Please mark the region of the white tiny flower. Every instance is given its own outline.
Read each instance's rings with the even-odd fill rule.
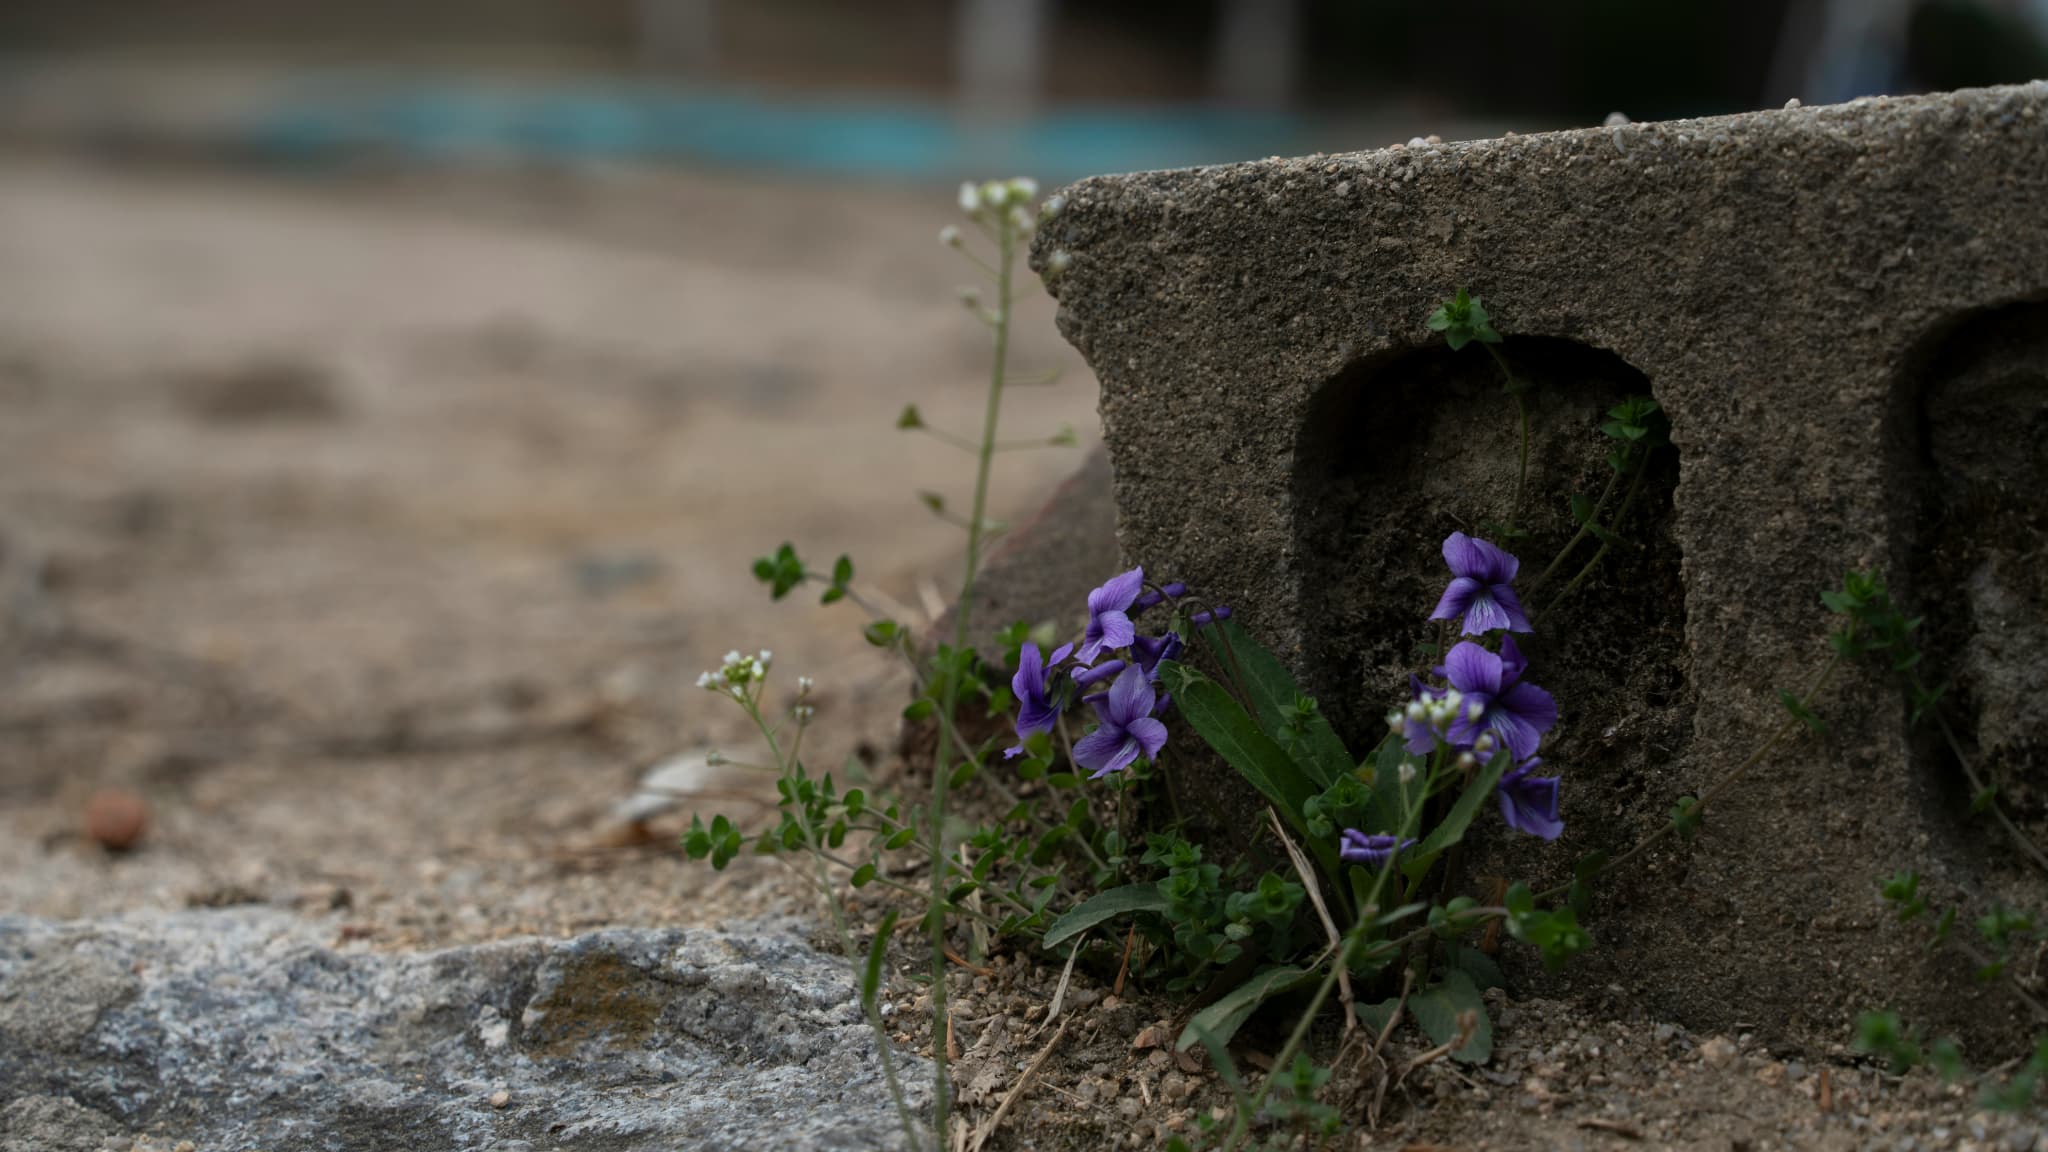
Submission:
[[[1478,761],[1475,755],[1470,751],[1460,753],[1455,762],[1458,769],[1469,773],[1477,767]]]
[[[809,705],[798,705],[793,710],[794,717],[801,723],[807,723],[815,716],[815,709]]]
[[[813,690],[815,681],[810,676],[799,676],[797,682],[797,687],[800,694],[807,695]]]
[[[1400,766],[1398,773],[1399,782],[1404,785],[1410,784],[1415,780],[1416,770],[1412,762],[1404,760]]]
[[[962,305],[971,308],[979,307],[982,302],[982,294],[978,288],[970,286],[959,289],[958,298]]]
[[[1014,199],[1025,201],[1029,201],[1036,198],[1039,188],[1036,180],[1026,177],[1013,178],[1009,183],[1009,191]]]
[[[764,649],[759,652],[758,658],[758,662],[761,666],[766,667],[772,663],[772,651]]]
[[[740,663],[743,658],[741,654],[738,650],[731,650],[724,657],[723,663],[727,665],[734,665]]]
[[[990,181],[982,184],[979,189],[979,196],[982,203],[991,208],[997,208],[1006,207],[1008,200],[1008,188],[1002,182]]]
[[[959,197],[959,205],[962,211],[971,215],[977,212],[982,206],[980,190],[971,182],[963,182],[960,188]]]
[[[1389,729],[1397,732],[1402,730],[1404,726],[1404,714],[1399,710],[1391,710],[1386,715],[1385,719]]]
[[[1028,233],[1034,230],[1035,222],[1029,211],[1024,207],[1020,205],[1010,207],[1008,219],[1013,229],[1020,233]]]
[[[1476,700],[1471,702],[1466,711],[1468,717],[1474,723],[1480,722],[1485,713],[1485,702]]]
[[[1408,720],[1418,722],[1425,722],[1428,718],[1428,711],[1423,701],[1412,701],[1405,710],[1405,714]]]
[[[703,672],[697,679],[697,686],[702,689],[711,689],[719,683],[721,678],[716,676],[709,672]]]
[[[1454,688],[1445,693],[1442,699],[1446,707],[1454,713],[1463,705],[1464,697],[1462,693]]]
[[[962,243],[962,232],[956,225],[947,225],[940,230],[939,239],[942,244],[949,247],[958,248]]]
[[[1480,734],[1473,744],[1473,751],[1477,753],[1484,753],[1492,751],[1497,743],[1492,732],[1485,732]]]

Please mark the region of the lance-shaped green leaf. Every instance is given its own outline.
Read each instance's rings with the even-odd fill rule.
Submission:
[[[1218,622],[1208,640],[1225,668],[1240,683],[1255,710],[1260,729],[1285,751],[1294,742],[1297,759],[1323,789],[1357,768],[1357,760],[1351,756],[1323,713],[1302,692],[1283,664],[1231,619]]]
[[[1312,972],[1290,965],[1263,970],[1194,1016],[1178,1039],[1176,1049],[1184,1052],[1200,1041],[1205,1034],[1216,1044],[1225,1044],[1261,1004],[1271,998],[1288,992],[1314,979]]]
[[[1243,708],[1218,684],[1190,667],[1170,661],[1160,662],[1162,683],[1166,684],[1180,712],[1203,740],[1275,806],[1295,830],[1305,838],[1327,875],[1338,875],[1334,847],[1310,834],[1304,809],[1309,799],[1320,791],[1286,753],[1260,730]]]
[[[1169,906],[1169,900],[1152,882],[1118,887],[1098,893],[1058,918],[1046,931],[1042,940],[1043,945],[1050,948],[1096,925],[1119,916],[1139,912],[1164,912]]]
[[[1492,756],[1488,764],[1480,767],[1445,817],[1419,845],[1401,857],[1401,868],[1411,886],[1419,882],[1442,853],[1459,842],[1482,805],[1492,794],[1511,757],[1503,753]]]

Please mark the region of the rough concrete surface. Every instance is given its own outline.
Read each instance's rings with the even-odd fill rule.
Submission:
[[[317,924],[275,911],[209,911],[60,924],[17,917],[0,918],[0,1134],[0,1149],[99,1148],[105,1136],[144,1133],[162,1143],[188,1140],[210,1152],[401,1148],[492,1149],[867,1149],[893,1146],[900,1134],[846,962],[817,953],[783,924],[734,931],[613,929],[560,940],[522,939],[411,954],[334,950]],[[930,1079],[922,1062],[903,1054],[898,1064],[914,1108],[927,1102]]]
[[[1535,597],[1530,678],[1558,693],[1562,716],[1545,753],[1566,778],[1567,836],[1555,847],[1490,838],[1475,869],[1553,883],[1587,850],[1624,847],[1663,823],[1674,799],[1722,776],[1783,720],[1777,693],[1806,685],[1827,656],[1819,594],[1851,567],[1881,567],[1912,609],[1936,616],[1930,669],[1958,680],[1949,715],[2008,781],[2039,764],[2040,648],[2019,642],[2038,613],[2048,349],[2048,83],[2031,86],[1085,180],[1065,190],[1033,253],[1060,304],[1060,326],[1097,372],[1124,558],[1235,604],[1247,626],[1292,663],[1356,740],[1400,693],[1442,582],[1441,538],[1514,516],[1515,411],[1483,353],[1451,354],[1423,320],[1461,285],[1485,299],[1509,337],[1502,351],[1535,388],[1522,554],[1527,582],[1571,536],[1567,496],[1594,492],[1605,477],[1597,413],[1628,392],[1652,392],[1669,415],[1673,439],[1624,532],[1634,541],[1549,615],[1561,578]],[[1846,669],[1820,701],[1830,735],[1786,744],[1716,808],[1696,845],[1660,848],[1603,895],[1591,924],[1603,947],[1570,978],[1589,1001],[1639,1004],[1698,1028],[1753,1026],[1780,1040],[1840,1039],[1854,1011],[1886,1005],[1988,1053],[2015,1033],[2005,996],[1969,985],[1968,964],[1892,927],[1875,894],[1881,876],[1916,867],[1937,900],[2038,902],[2043,887],[1988,825],[1972,821],[1948,754],[1910,733],[1902,694],[1876,670]],[[2022,823],[2040,829],[2037,785],[2011,800]]]

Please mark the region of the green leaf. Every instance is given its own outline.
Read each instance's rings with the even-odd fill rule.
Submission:
[[[1358,765],[1319,708],[1305,722],[1290,726],[1290,718],[1296,714],[1297,700],[1305,698],[1290,673],[1272,653],[1243,630],[1233,618],[1215,624],[1209,640],[1224,668],[1238,680],[1252,703],[1261,730],[1285,751],[1289,735],[1298,730],[1304,746],[1299,749],[1295,758],[1321,788],[1327,788],[1341,776],[1351,773]]]
[[[1169,686],[1177,707],[1202,739],[1272,803],[1303,836],[1309,836],[1305,811],[1306,802],[1319,791],[1290,758],[1256,726],[1240,705],[1219,685],[1189,667],[1170,661],[1160,662],[1161,680]],[[1326,842],[1311,838],[1310,845],[1329,876],[1338,874],[1335,852]]]
[[[1680,796],[1671,810],[1671,822],[1682,839],[1689,841],[1695,836],[1703,824],[1704,812],[1700,810],[1697,798],[1690,796]]]
[[[894,909],[886,913],[869,947],[860,990],[863,1006],[872,1012],[875,1006],[880,985],[880,977],[887,941],[895,925],[898,914]]]
[[[1457,1019],[1463,1012],[1472,1011],[1477,1017],[1475,1029],[1466,1044],[1451,1053],[1452,1058],[1461,1062],[1477,1064],[1485,1063],[1491,1056],[1492,1026],[1478,987],[1464,970],[1453,969],[1445,973],[1441,981],[1432,985],[1410,998],[1409,1009],[1418,1023],[1435,1044],[1442,1045],[1455,1040],[1459,1030]]]
[[[842,553],[836,560],[832,574],[833,585],[844,586],[854,578],[854,568],[849,556]]]
[[[1792,692],[1780,690],[1779,699],[1782,707],[1794,718],[1806,726],[1817,735],[1824,735],[1826,731],[1826,724]]]
[[[1283,966],[1263,970],[1195,1015],[1177,1040],[1176,1051],[1186,1051],[1207,1036],[1215,1045],[1224,1045],[1264,1001],[1292,990],[1314,979],[1314,973],[1292,966]]]
[[[1452,964],[1482,989],[1505,987],[1505,977],[1497,962],[1490,956],[1476,948],[1460,947],[1453,953]]]
[[[898,418],[895,425],[897,429],[906,430],[918,429],[925,426],[919,408],[914,404],[906,404]]]
[[[945,508],[945,501],[943,496],[935,492],[929,491],[921,491],[917,493],[920,501],[930,510],[935,513],[942,513]]]
[[[1111,888],[1097,894],[1068,911],[1048,927],[1042,939],[1043,946],[1051,948],[1088,929],[1118,916],[1140,912],[1165,912],[1171,903],[1154,882]]]
[[[1582,526],[1586,525],[1591,521],[1595,507],[1594,502],[1589,498],[1580,494],[1573,494],[1569,499],[1570,515],[1574,521]]]
[[[852,874],[850,881],[852,887],[857,888],[863,887],[875,878],[877,871],[875,864],[871,862],[860,865]]]
[[[903,630],[899,624],[891,619],[875,620],[864,626],[863,634],[868,643],[874,646],[885,648],[896,643]]]
[[[1483,803],[1489,798],[1512,757],[1498,753],[1479,769],[1446,816],[1422,842],[1402,858],[1401,869],[1411,885],[1418,883],[1441,854],[1459,842]]]
[[[1356,1012],[1360,1020],[1375,1037],[1384,1030],[1402,1004],[1401,997],[1392,997],[1377,1003],[1356,1005]]]

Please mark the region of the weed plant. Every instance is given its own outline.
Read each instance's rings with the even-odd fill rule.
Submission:
[[[1697,836],[1715,802],[1788,738],[1825,728],[1814,705],[1844,661],[1884,658],[1903,680],[1917,718],[1940,724],[1941,690],[1922,683],[1912,631],[1875,576],[1852,572],[1824,604],[1843,618],[1826,658],[1805,688],[1780,694],[1785,718],[1705,790],[1674,798],[1669,820],[1633,848],[1580,858],[1569,881],[1542,889],[1513,882],[1487,903],[1459,893],[1459,844],[1489,809],[1515,834],[1554,841],[1566,826],[1568,768],[1546,762],[1542,746],[1560,711],[1515,640],[1582,589],[1616,548],[1631,547],[1629,520],[1669,430],[1655,398],[1628,396],[1600,421],[1609,472],[1601,491],[1567,497],[1577,533],[1529,579],[1515,551],[1527,498],[1531,384],[1514,371],[1512,348],[1483,302],[1460,289],[1425,321],[1453,349],[1484,348],[1514,409],[1516,486],[1468,510],[1483,535],[1454,532],[1441,542],[1445,587],[1426,617],[1436,636],[1371,748],[1349,748],[1277,658],[1197,588],[1135,568],[1110,576],[1086,598],[1086,627],[1069,637],[1028,621],[1010,624],[987,653],[971,646],[974,582],[998,525],[987,519],[992,460],[1001,452],[1073,443],[1072,431],[1017,442],[1000,439],[1019,256],[1041,219],[1060,211],[1059,197],[1038,206],[1029,180],[962,186],[964,224],[940,233],[988,282],[961,299],[992,336],[992,364],[978,436],[932,427],[913,403],[896,426],[963,450],[974,460],[972,499],[959,515],[936,493],[920,499],[965,534],[965,564],[951,634],[930,640],[872,609],[848,556],[815,570],[787,543],[753,568],[777,600],[805,586],[866,608],[865,638],[912,669],[916,692],[903,717],[936,728],[929,796],[917,804],[813,774],[802,759],[813,685],[801,678],[786,710],[767,704],[772,655],[733,653],[698,683],[746,712],[766,745],[780,795],[775,825],[747,830],[725,816],[692,819],[686,853],[721,868],[743,851],[802,858],[850,956],[865,956],[859,992],[910,1147],[936,1146],[951,1129],[946,972],[960,931],[967,951],[1040,948],[1070,960],[1093,948],[1147,986],[1198,998],[1176,1047],[1205,1049],[1237,1101],[1226,1122],[1204,1121],[1192,1141],[1214,1147],[1321,1145],[1347,1121],[1318,1097],[1337,1065],[1390,1071],[1379,1055],[1404,1019],[1430,1040],[1424,1060],[1486,1061],[1493,1039],[1482,992],[1503,982],[1492,948],[1501,929],[1556,968],[1595,944],[1584,918],[1596,881],[1668,838]],[[892,912],[860,947],[844,889],[886,886],[918,913],[929,953],[934,1125],[923,1129],[906,1106],[877,1002]],[[1902,923],[1931,922],[1930,945],[1962,953],[1985,980],[2005,979],[2046,1024],[2048,1015],[2009,969],[2018,942],[2036,936],[2034,918],[2006,908],[1985,911],[1972,941],[1919,895],[1919,877],[1901,872],[1882,887]],[[1194,832],[1207,802],[1176,787],[1175,750],[1190,737],[1230,765],[1266,804],[1250,850],[1221,855]],[[1231,1063],[1229,1040],[1265,1004],[1307,995],[1273,1067],[1254,1087]],[[1953,1044],[1924,1045],[1894,1014],[1870,1013],[1859,1023],[1858,1045],[1900,1068],[1927,1061],[1952,1078],[1967,1075]],[[2012,1077],[1986,1085],[1987,1103],[2022,1106],[2048,1071],[2047,1043]],[[1331,1065],[1312,1061],[1306,1043],[1334,998],[1342,1039]],[[2033,859],[2048,867],[1965,760],[1978,801]]]

